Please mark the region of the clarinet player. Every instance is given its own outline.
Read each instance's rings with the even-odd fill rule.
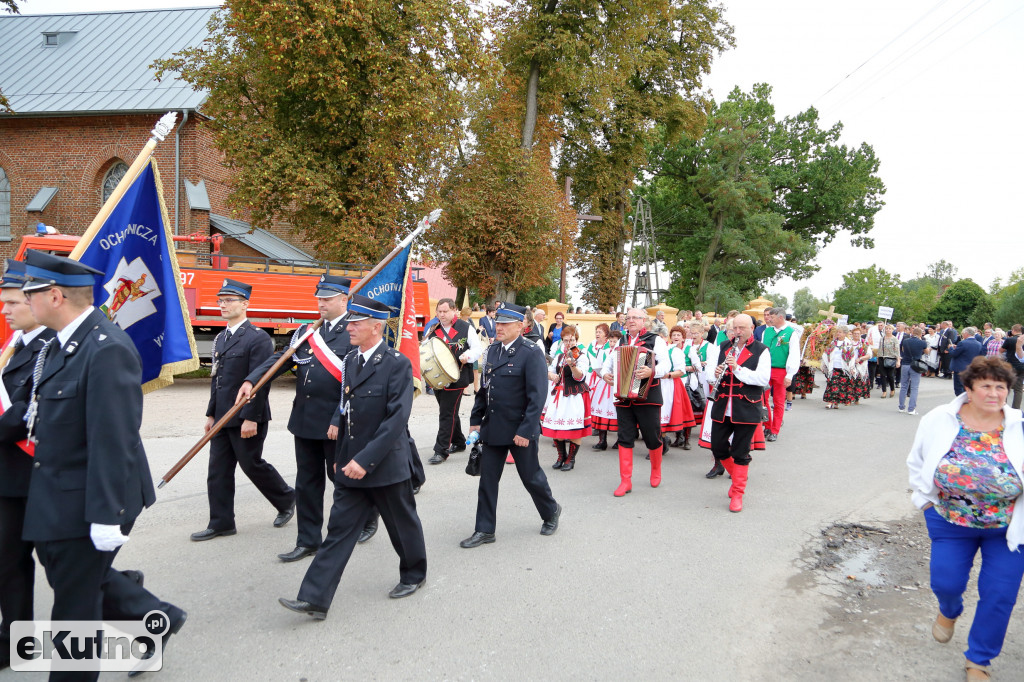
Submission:
[[[771,357],[768,348],[753,337],[754,322],[749,315],[740,314],[733,321],[734,339],[724,341],[719,348],[719,356],[726,358],[715,370],[716,385],[715,390],[716,397],[711,408],[711,444],[714,457],[730,474],[732,481],[729,493],[731,513],[743,510],[743,497],[747,483],[751,444],[757,425],[762,420],[760,407],[764,391],[771,379]]]

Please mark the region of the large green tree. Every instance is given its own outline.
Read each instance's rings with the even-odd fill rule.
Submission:
[[[736,88],[725,101],[715,105],[700,136],[684,135],[675,142],[667,129],[654,149],[651,177],[640,190],[651,202],[658,231],[658,248],[668,270],[675,276],[673,305],[687,307],[707,304],[710,283],[737,293],[759,288],[785,274],[800,280],[818,270],[813,261],[821,248],[845,232],[856,246],[873,246],[869,234],[885,188],[877,173],[880,164],[869,144],[853,148],[839,143],[842,124],[821,128],[817,111],[812,108],[791,117],[777,118],[768,84],[758,84],[748,93]]]
[[[973,323],[975,310],[982,306],[979,312],[983,314],[992,314],[988,304],[988,296],[982,288],[970,279],[962,279],[951,284],[944,292],[929,314],[932,321],[950,320],[958,330]]]
[[[630,235],[625,217],[629,209],[629,194],[639,170],[645,166],[652,132],[659,121],[673,130],[698,128],[705,110],[699,95],[701,80],[716,53],[732,44],[732,29],[722,20],[723,9],[713,0],[513,0],[496,6],[495,25],[498,60],[521,84],[523,108],[518,141],[525,153],[536,149],[539,141],[535,133],[547,119],[560,131],[557,165],[560,177],[573,176],[577,209],[602,216],[604,221],[587,223],[581,230],[579,267],[584,284],[584,299],[603,310],[618,305],[624,277],[623,252]]]
[[[824,299],[820,299],[814,296],[809,287],[803,287],[796,290],[794,294],[793,307],[793,314],[800,323],[816,320],[820,317],[818,310],[828,309],[829,304]]]
[[[836,313],[849,315],[850,321],[868,321],[877,319],[880,305],[894,308],[893,321],[910,321],[906,315],[900,277],[876,266],[846,273],[843,277],[843,285],[835,291],[833,298]]]
[[[373,260],[393,246],[396,234],[408,229],[426,209],[435,207],[438,189],[447,169],[456,163],[465,110],[466,82],[474,78],[481,61],[483,23],[468,3],[433,0],[334,2],[330,0],[228,0],[211,21],[211,36],[201,45],[158,63],[160,70],[176,72],[193,87],[210,90],[203,109],[233,176],[232,204],[262,228],[284,219],[317,246],[321,256],[353,261]]]

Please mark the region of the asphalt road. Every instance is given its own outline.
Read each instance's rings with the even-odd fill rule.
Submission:
[[[665,457],[663,486],[650,489],[643,446],[638,447],[633,492],[621,499],[611,495],[619,480],[615,451],[594,453],[587,438],[573,472],[547,471],[554,494],[565,509],[556,535],[540,537],[540,521],[512,466],[506,468],[498,509],[497,543],[466,551],[457,544],[473,532],[477,481],[464,473],[465,453],[427,469],[428,480],[417,498],[430,562],[426,587],[408,599],[390,600],[386,595],[398,580],[397,559],[384,531],[355,551],[326,621],[318,622],[279,607],[277,597],[294,598],[309,560],[284,565],[275,556],[295,546],[295,524],[273,529],[274,510],[239,471],[236,498],[237,536],[193,544],[188,535],[207,526],[206,450],[158,494],[158,502],[142,515],[115,565],[145,571],[147,589],[189,611],[187,626],[169,644],[163,671],[146,676],[166,680],[327,680],[612,679],[753,680],[822,679],[814,669],[792,664],[828,651],[831,642],[822,634],[835,594],[807,587],[800,557],[825,527],[838,521],[880,523],[912,517],[904,463],[919,418],[896,413],[896,401],[877,399],[836,411],[824,410],[820,390],[789,412],[779,440],[754,458],[743,513],[728,513],[727,478],[704,479],[712,460],[708,451],[674,449]],[[192,379],[147,396],[143,434],[154,477],[161,477],[201,434],[209,383]],[[831,672],[830,679],[961,679],[962,632],[951,647],[939,650],[926,634],[920,634],[922,657],[852,660],[848,676]],[[272,389],[273,415],[265,455],[289,481],[295,474],[291,435],[285,429],[293,385],[285,380]],[[416,400],[410,427],[426,460],[436,427],[436,402],[427,395]],[[952,398],[951,381],[924,380],[919,412]],[[51,596],[42,577],[37,590],[38,613],[48,614]],[[540,460],[548,467],[555,457],[550,440],[542,439]],[[1012,623],[1007,647],[1024,644],[1024,633]],[[0,679],[42,679],[41,675],[2,672]],[[470,398],[461,410],[467,425]]]

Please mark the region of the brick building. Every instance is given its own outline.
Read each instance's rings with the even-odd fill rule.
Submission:
[[[167,111],[179,112],[179,125],[155,150],[172,231],[177,235],[225,233],[224,252],[233,255],[276,259],[309,260],[311,251],[284,223],[269,230],[252,230],[243,220],[233,219],[227,203],[231,174],[223,165],[202,111],[205,94],[170,76],[157,83],[152,63],[188,47],[197,46],[208,35],[207,22],[218,7],[48,15],[0,15],[0,86],[15,113],[0,114],[0,258],[14,255],[21,235],[34,231],[41,222],[69,235],[82,233],[150,136],[154,123]]]

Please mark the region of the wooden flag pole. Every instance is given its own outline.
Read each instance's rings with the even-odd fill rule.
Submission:
[[[148,163],[158,143],[164,140],[174,127],[176,122],[177,112],[167,112],[157,123],[151,132],[151,136],[137,157],[92,221],[68,257],[74,260],[78,260],[119,202],[123,196]]]
[[[162,478],[157,487],[162,488],[241,410],[248,401],[243,400],[235,403],[203,436]],[[442,209],[437,209],[421,220],[417,227],[382,260],[356,283],[350,289],[349,296],[358,292],[364,285],[370,281],[389,263],[417,237],[425,231],[440,215]],[[275,374],[291,357],[298,347],[289,347],[267,372],[263,375],[250,392],[250,396],[255,396],[271,379]],[[314,333],[322,324],[324,319],[320,318],[312,326]]]

